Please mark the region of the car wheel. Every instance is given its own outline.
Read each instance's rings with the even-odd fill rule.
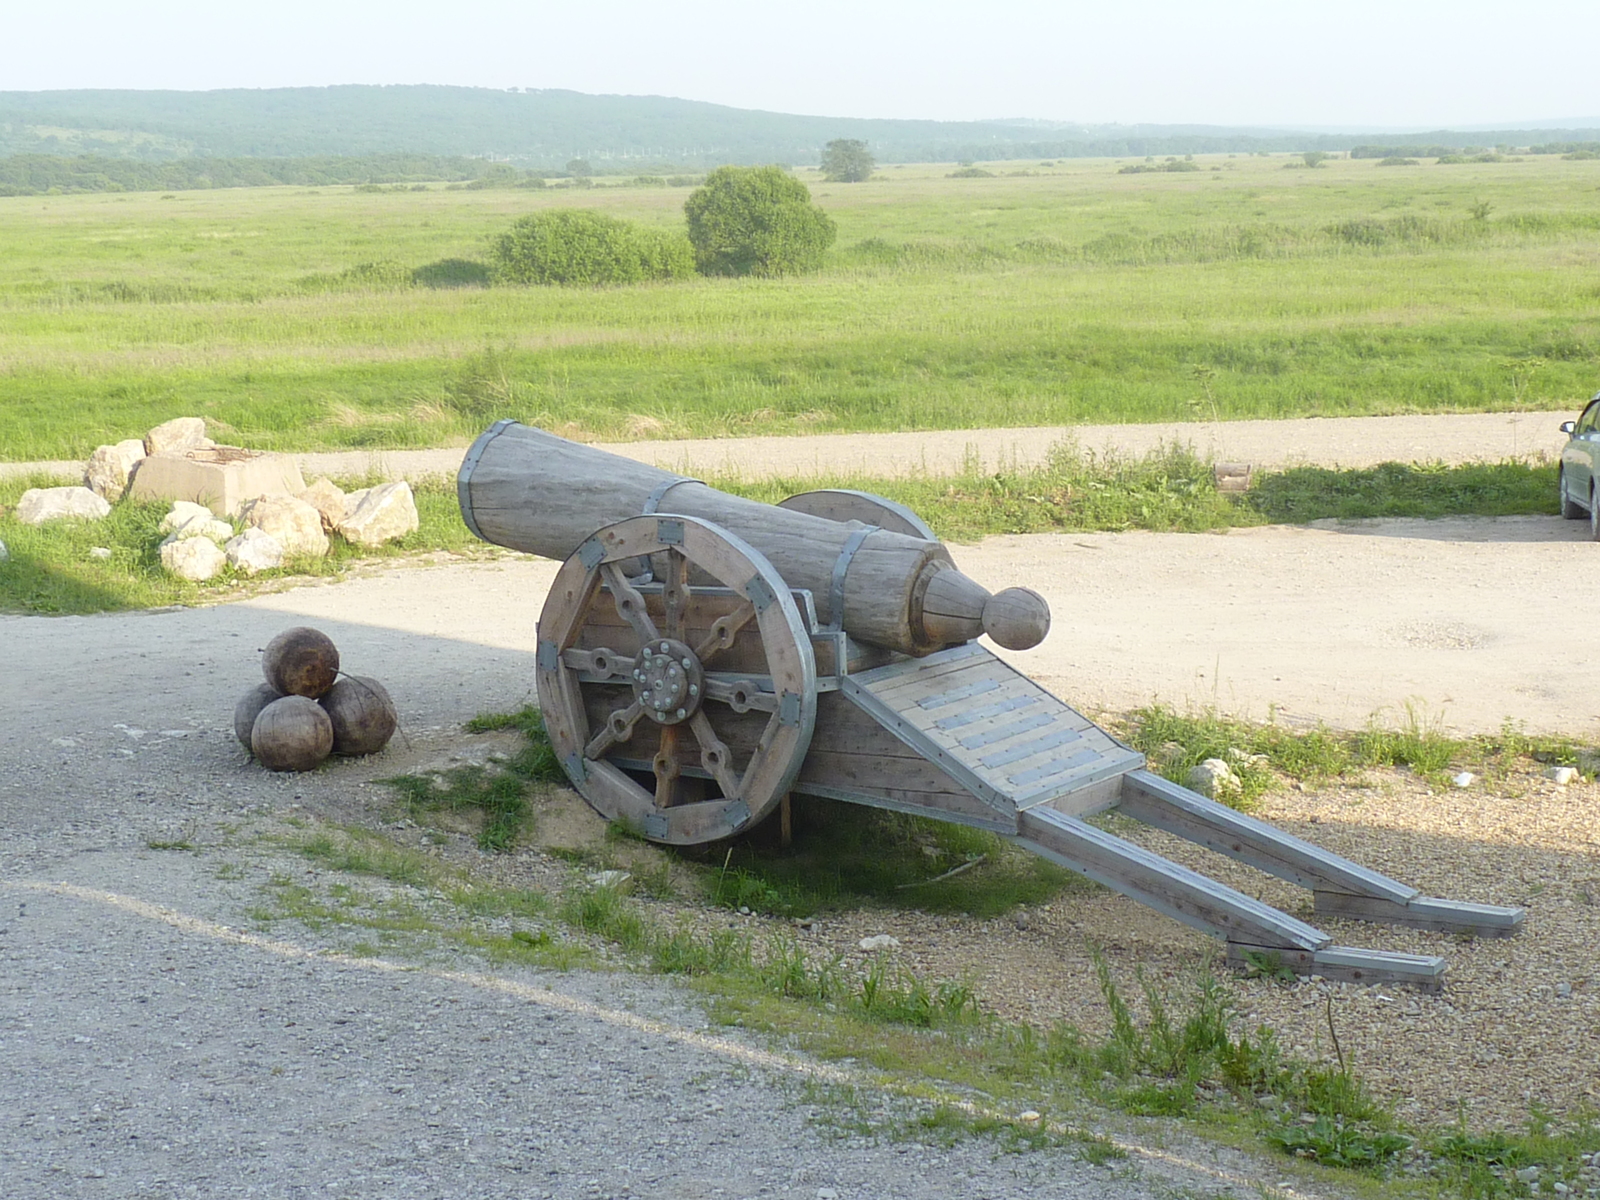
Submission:
[[[1570,497],[1563,467],[1558,474],[1558,486],[1561,516],[1568,520],[1575,520],[1583,518],[1586,514],[1583,506]]]
[[[1600,502],[1597,502],[1595,487],[1591,484],[1589,496],[1589,525],[1591,539],[1600,543]]]

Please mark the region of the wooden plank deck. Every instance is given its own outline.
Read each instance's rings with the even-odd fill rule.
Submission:
[[[914,749],[931,756],[977,791],[1003,801],[1017,811],[1043,803],[1064,804],[1073,793],[1112,776],[1143,767],[1143,755],[1123,745],[1053,695],[981,647],[966,645],[915,660],[906,660],[850,676],[840,685],[847,695]]]

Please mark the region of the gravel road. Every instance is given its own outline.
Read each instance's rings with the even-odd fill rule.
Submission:
[[[1146,1197],[1238,1191],[1276,1169],[1206,1149],[1193,1161],[1158,1150],[1095,1166],[1066,1149],[1011,1157],[980,1140],[936,1150],[892,1139],[828,1138],[811,1117],[853,1111],[834,1095],[848,1083],[869,1114],[894,1105],[867,1081],[841,1080],[708,1029],[703,1015],[670,988],[624,976],[494,970],[467,959],[329,957],[342,935],[278,921],[268,937],[248,933],[284,886],[327,879],[263,839],[299,815],[340,812],[381,821],[375,778],[444,759],[459,742],[459,722],[479,711],[516,706],[530,696],[532,594],[520,563],[394,572],[210,609],[105,617],[0,619],[10,684],[0,698],[0,1191],[10,1200],[74,1197],[280,1196],[423,1197]],[[346,667],[383,678],[403,712],[407,735],[375,760],[340,762],[307,776],[271,776],[250,764],[230,733],[233,701],[259,678],[259,650],[276,630],[310,618],[339,642]],[[460,594],[480,594],[486,607],[461,610]],[[196,851],[151,849],[184,840]]]
[[[1187,445],[1216,460],[1248,462],[1259,468],[1301,465],[1364,467],[1387,461],[1460,463],[1555,455],[1566,439],[1557,427],[1582,409],[1580,404],[1560,411],[1071,426],[633,442],[606,444],[609,451],[665,468],[747,478],[781,477],[838,471],[881,477],[954,472],[973,460],[989,468],[1005,463],[1032,464],[1042,461],[1057,442],[1073,441],[1085,449],[1139,455],[1165,444]],[[454,476],[465,447],[439,449],[295,454],[308,480],[317,475]],[[43,471],[70,476],[82,473],[81,462],[0,463],[0,476]]]
[[[1203,1151],[1133,1154],[1106,1171],[1063,1150],[997,1158],[987,1142],[939,1149],[825,1137],[808,1120],[820,1106],[810,1064],[763,1057],[754,1043],[708,1034],[701,1014],[670,989],[622,976],[486,971],[479,963],[329,955],[338,937],[281,922],[267,938],[252,934],[263,895],[308,871],[262,839],[296,815],[341,812],[382,819],[375,779],[443,760],[458,746],[462,720],[532,700],[533,625],[554,565],[509,557],[487,562],[432,561],[207,609],[84,618],[0,617],[9,686],[0,691],[0,1173],[4,1196],[732,1196],[1151,1196],[1239,1191],[1276,1180],[1276,1165]],[[1155,697],[1355,726],[1414,697],[1461,730],[1495,730],[1506,716],[1535,728],[1593,737],[1600,714],[1581,664],[1570,661],[1571,602],[1598,568],[1574,524],[1528,517],[1512,521],[1402,522],[1192,536],[1136,534],[997,539],[955,551],[964,570],[994,588],[1024,582],[1045,591],[1056,613],[1051,641],[1015,661],[1073,703],[1117,710]],[[384,755],[298,777],[269,776],[252,767],[231,736],[232,704],[258,677],[259,650],[278,630],[313,622],[339,643],[347,668],[385,681],[407,729]],[[1551,417],[1479,420],[1475,446],[1499,423],[1524,454]],[[675,443],[655,451],[668,465],[717,470]],[[149,842],[195,841],[195,853],[148,846]],[[1415,434],[1429,451],[1446,439]]]

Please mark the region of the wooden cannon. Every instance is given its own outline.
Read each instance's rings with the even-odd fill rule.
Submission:
[[[737,835],[764,819],[793,791],[982,827],[1227,942],[1231,962],[1262,954],[1305,975],[1439,987],[1443,959],[1337,946],[1320,929],[1103,830],[1085,818],[1111,808],[1312,890],[1318,913],[1486,936],[1510,936],[1523,922],[1523,910],[1435,899],[1146,771],[1144,758],[1002,661],[976,640],[985,635],[1010,650],[1042,642],[1050,623],[1044,599],[1023,587],[992,594],[956,569],[948,551],[913,512],[879,496],[839,490],[804,493],[771,507],[511,421],[500,421],[471,446],[458,475],[458,498],[468,528],[488,542],[563,561],[538,620],[537,689],[551,743],[574,787],[607,819],[628,821],[652,841],[691,846]]]

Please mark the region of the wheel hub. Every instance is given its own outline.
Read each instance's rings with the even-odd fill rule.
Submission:
[[[663,725],[676,724],[689,718],[698,710],[703,696],[703,670],[693,651],[684,643],[675,639],[658,639],[647,644],[636,658],[633,673],[633,690],[647,717]]]

